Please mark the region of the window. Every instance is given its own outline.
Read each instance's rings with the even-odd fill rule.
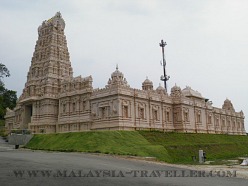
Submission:
[[[228,122],[228,127],[230,127],[230,119]]]
[[[73,102],[72,109],[73,112],[77,111],[76,110],[76,104],[77,103]]]
[[[225,126],[225,121],[226,120],[222,119],[222,126]]]
[[[102,118],[105,118],[106,116],[106,108],[104,107],[102,107]]]
[[[78,125],[76,124],[74,124],[74,130],[77,130],[78,129]]]
[[[83,110],[84,112],[86,108],[86,101],[84,101],[82,102]]]
[[[177,121],[178,121],[178,113],[176,111],[174,114],[174,120]]]
[[[184,112],[184,119],[185,121],[189,121],[189,116],[188,112]]]
[[[166,119],[168,123],[170,120],[170,114],[168,110],[166,113]]]
[[[212,122],[212,116],[210,115],[208,115],[208,124],[211,124]]]
[[[201,113],[199,111],[197,114],[197,123],[200,123],[201,121]]]
[[[154,120],[158,120],[158,114],[157,110],[153,110],[153,118]]]
[[[219,126],[219,120],[220,119],[216,118],[216,126]]]

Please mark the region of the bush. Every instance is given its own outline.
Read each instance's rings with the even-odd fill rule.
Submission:
[[[6,132],[4,127],[0,127],[0,136],[5,137],[8,135],[7,132]]]

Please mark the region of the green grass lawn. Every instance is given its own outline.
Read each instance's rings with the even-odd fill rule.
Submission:
[[[32,139],[26,146],[27,148],[48,150],[63,151],[88,152],[93,152],[109,154],[129,155],[147,157],[155,157],[163,161],[170,161],[170,158],[166,149],[161,145],[152,144],[145,139],[139,132],[135,131],[101,131],[97,132],[88,132],[72,133],[50,134],[39,134],[35,135]]]
[[[200,149],[205,151],[207,155],[207,160],[218,160],[235,158],[239,156],[248,156],[248,136],[227,135],[219,134],[204,134],[182,133],[164,133],[155,131],[153,132],[140,131],[139,133],[152,144],[160,145],[164,146],[167,151],[172,159],[172,162],[177,163],[192,163],[192,156],[196,156],[198,159],[198,152]]]
[[[206,152],[208,160],[218,160],[234,158],[240,156],[248,156],[248,136],[221,135],[213,134],[200,134],[178,133],[166,133],[154,131],[153,132],[147,131],[95,131],[93,132],[61,133],[59,134],[36,134],[26,146],[27,148],[34,149],[38,149],[56,151],[93,152],[109,154],[128,155],[147,157],[156,157],[158,160],[173,163],[194,163],[192,160],[192,156],[198,157],[198,150],[201,149]]]

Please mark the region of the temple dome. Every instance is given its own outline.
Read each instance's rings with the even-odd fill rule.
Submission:
[[[117,77],[121,79],[123,79],[124,76],[123,73],[118,70],[118,66],[116,66],[116,69],[111,75],[112,80],[113,78]]]
[[[162,94],[166,94],[166,92],[165,88],[161,86],[161,85],[160,83],[156,90],[157,92],[161,94],[162,92]]]
[[[153,85],[153,82],[147,78],[146,79],[143,83],[145,85]]]
[[[179,91],[181,92],[181,88],[175,84],[171,89],[171,92],[178,91]]]
[[[127,82],[126,79],[125,77],[124,79],[124,75],[123,73],[119,71],[118,66],[116,66],[116,70],[111,74],[111,78],[109,78],[108,83],[108,85],[106,85],[106,88],[109,88],[114,85],[118,85],[119,87],[119,85],[127,87],[130,87]]]
[[[235,110],[233,106],[233,105],[229,99],[226,99],[224,102],[223,107],[222,105],[222,109],[230,111],[235,112]]]
[[[181,97],[182,93],[181,88],[175,84],[176,85],[172,87],[171,90],[171,94],[170,94],[173,98],[177,98]]]
[[[153,90],[153,82],[152,81],[148,79],[148,76],[142,84],[142,89],[145,90]]]

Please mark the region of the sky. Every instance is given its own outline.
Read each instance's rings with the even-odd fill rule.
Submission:
[[[67,40],[71,63],[74,73],[74,77],[79,75],[86,76],[93,75],[93,88],[104,88],[117,64],[131,87],[141,89],[142,83],[147,77],[153,82],[154,88],[159,87],[160,77],[163,73],[161,64],[162,54],[159,45],[162,38],[166,42],[165,55],[167,64],[166,69],[169,76],[168,91],[176,84],[182,88],[189,86],[193,89],[198,91],[205,97],[212,101],[214,107],[221,107],[227,97],[231,100],[236,111],[242,111],[248,118],[248,74],[248,0],[242,0],[59,0],[0,0],[0,62],[6,65],[12,75],[4,80],[6,87],[17,91],[18,97],[22,93],[38,36],[37,29],[42,22],[54,16],[56,12],[60,11],[66,23],[65,32]],[[245,118],[245,127],[248,132],[248,122]]]

